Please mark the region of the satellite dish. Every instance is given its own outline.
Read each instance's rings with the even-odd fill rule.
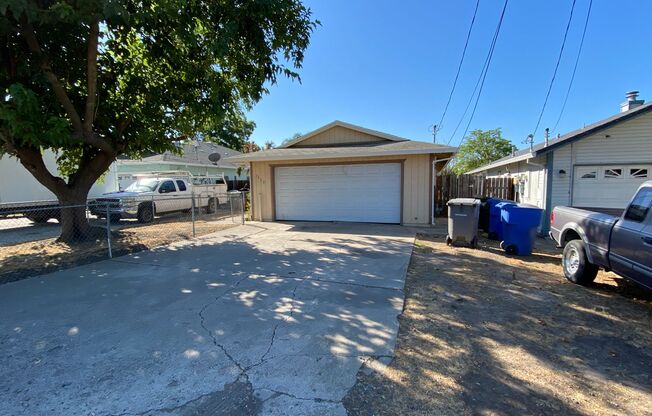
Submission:
[[[221,155],[218,153],[210,153],[208,157],[209,161],[210,161],[215,164],[216,163],[221,159]]]

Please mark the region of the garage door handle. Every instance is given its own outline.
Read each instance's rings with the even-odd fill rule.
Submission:
[[[652,246],[652,237],[645,237],[645,236],[640,238],[643,240],[644,244]]]

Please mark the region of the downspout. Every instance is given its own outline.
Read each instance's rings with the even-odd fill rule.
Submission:
[[[432,194],[431,199],[431,219],[430,226],[435,225],[435,221],[436,199],[436,166],[437,158],[435,154],[432,162],[431,169],[431,182],[432,186],[431,190]]]

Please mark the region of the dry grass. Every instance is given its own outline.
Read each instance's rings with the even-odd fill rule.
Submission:
[[[406,282],[406,305],[402,315],[395,358],[388,367],[380,366],[375,372],[360,371],[357,383],[343,401],[350,415],[537,414],[649,415],[652,408],[652,358],[649,348],[652,343],[652,294],[612,274],[601,272],[595,284],[587,288],[568,283],[561,274],[558,251],[544,240],[539,240],[533,256],[519,258],[505,256],[494,241],[482,240],[480,250],[446,247],[442,236],[420,236],[416,242]]]
[[[105,229],[98,229],[98,237],[89,241],[73,245],[57,242],[55,238],[28,242],[7,246],[0,246],[0,284],[32,276],[107,259],[108,255],[108,245],[105,235]],[[114,257],[172,243],[173,242],[192,238],[192,224],[187,217],[163,217],[148,225],[133,225],[123,222],[120,229],[112,231],[112,249]],[[195,234],[198,237],[238,225],[229,218],[225,219],[207,217],[195,221]]]

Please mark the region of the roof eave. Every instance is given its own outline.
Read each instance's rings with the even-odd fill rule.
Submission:
[[[536,157],[536,152],[532,152],[521,155],[512,157],[503,161],[499,163],[495,162],[485,165],[465,173],[468,174],[474,174],[483,172],[492,169],[514,163],[529,159]]]
[[[253,152],[250,157],[242,156],[235,156],[224,159],[229,163],[243,163],[273,161],[295,160],[310,159],[336,159],[349,158],[408,155],[419,154],[455,154],[458,148],[452,147],[446,147],[441,149],[412,149],[389,151],[385,151],[381,150],[377,151],[356,152],[337,154],[326,152],[309,153],[305,154],[291,155],[276,154],[274,155],[261,155],[264,157],[260,157]]]

